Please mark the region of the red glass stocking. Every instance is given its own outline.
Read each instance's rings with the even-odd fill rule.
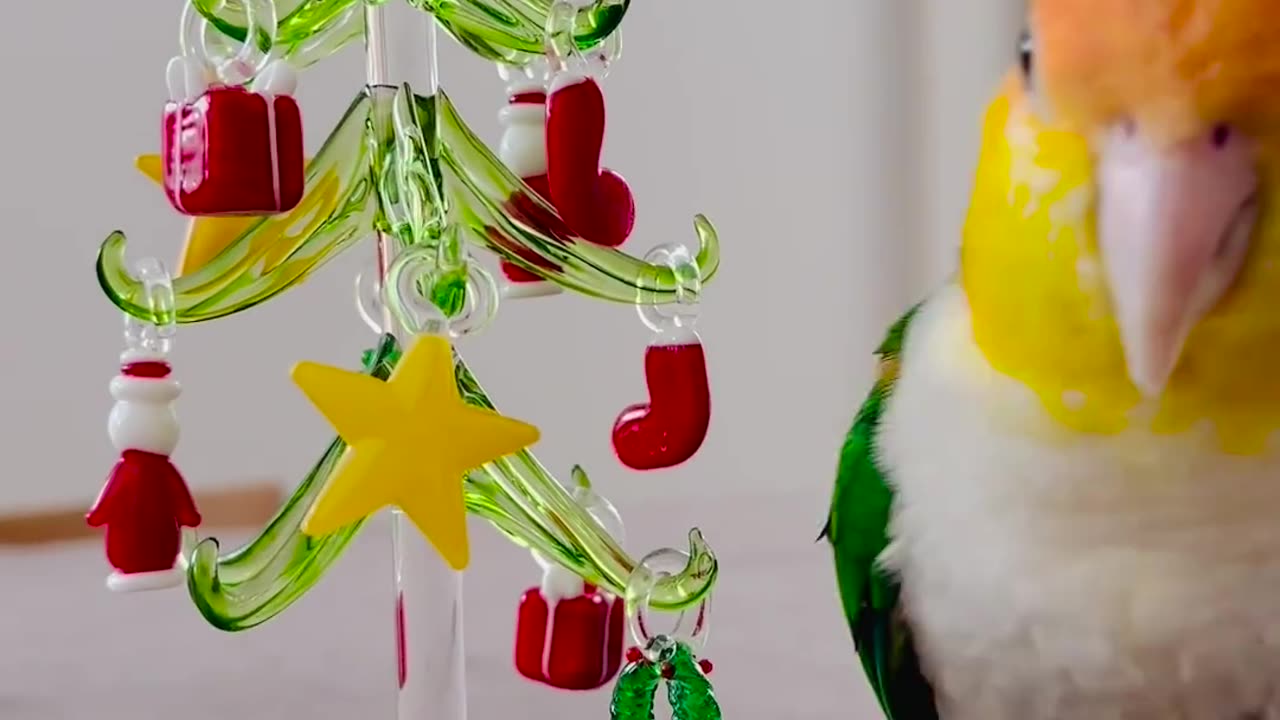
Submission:
[[[650,402],[633,405],[625,409],[618,418],[612,432],[613,447],[620,461],[633,470],[649,470],[672,467],[691,458],[700,447],[707,433],[710,417],[710,392],[705,356],[702,345],[695,334],[687,343],[650,345],[645,352],[645,373]]]
[[[561,217],[576,235],[601,246],[616,247],[628,238],[634,226],[635,206],[631,190],[623,178],[612,171],[600,168],[605,129],[605,104],[603,94],[596,80],[587,76],[563,73],[554,78],[547,97],[546,146],[550,197]]]

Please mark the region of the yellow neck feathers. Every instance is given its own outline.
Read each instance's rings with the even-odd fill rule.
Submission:
[[[1086,139],[1039,122],[1012,81],[989,108],[969,215],[964,230],[960,278],[970,304],[975,341],[993,368],[1023,383],[1037,395],[1048,413],[1065,426],[1086,433],[1115,434],[1130,428],[1160,433],[1177,433],[1205,423],[1212,425],[1226,452],[1260,453],[1280,423],[1280,227],[1271,208],[1279,198],[1266,197],[1248,265],[1227,297],[1191,334],[1180,362],[1162,398],[1146,402],[1128,380],[1118,333],[1113,320],[1094,233],[1091,155]],[[1262,151],[1264,187],[1277,187],[1280,147]]]

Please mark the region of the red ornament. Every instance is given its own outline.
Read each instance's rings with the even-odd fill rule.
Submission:
[[[182,476],[169,459],[178,439],[178,425],[171,406],[181,389],[169,376],[169,365],[161,358],[128,358],[110,387],[116,402],[109,421],[111,439],[121,454],[86,520],[91,527],[105,526],[106,557],[116,572],[107,581],[112,590],[136,590],[166,587],[181,583],[182,575],[176,565],[181,546],[181,527],[197,527],[202,521]]]
[[[499,120],[505,129],[498,153],[504,164],[524,182],[543,203],[550,204],[545,146],[545,90],[540,83],[527,79],[520,79],[509,87],[509,103],[499,112]],[[529,296],[553,293],[558,289],[537,275],[510,261],[504,260],[499,264],[506,279],[520,288],[518,295]],[[542,210],[537,201],[523,193],[518,193],[510,199],[507,210],[513,217],[534,227],[544,228],[555,221],[555,216]],[[551,267],[543,257],[517,246],[512,250],[528,263],[543,267]],[[500,244],[510,244],[503,238],[499,238]]]
[[[622,665],[625,612],[623,599],[585,585],[582,593],[572,597],[548,599],[542,588],[534,586],[525,593],[519,605],[516,633],[515,662],[518,671],[526,678],[563,690],[589,690],[601,687],[613,679]]]
[[[303,197],[305,164],[302,128],[299,105],[291,95],[294,83],[293,72],[279,62],[265,69],[252,89],[217,84],[204,90],[190,60],[178,57],[170,67],[171,100],[165,107],[162,128],[162,151],[165,192],[174,208],[186,215],[204,216],[276,214],[294,209]]]
[[[405,616],[403,596],[403,592],[398,592],[396,603],[396,631],[397,665],[398,686],[402,691],[405,686],[407,678],[407,646],[405,632]]]
[[[626,466],[635,470],[649,470],[673,467],[691,458],[704,442],[710,419],[710,392],[705,356],[701,343],[694,334],[689,342],[650,345],[645,352],[645,373],[650,399],[648,403],[635,404],[625,409],[616,420],[612,433],[613,447],[618,458]]]
[[[512,198],[508,208],[513,216],[545,232],[575,236],[608,248],[622,244],[634,228],[635,208],[630,188],[618,174],[600,167],[604,135],[605,110],[603,96],[595,80],[584,76],[561,74],[554,82],[549,96],[543,86],[525,78],[509,87],[509,103],[499,115],[505,129],[499,151],[500,158],[542,201],[554,207],[559,217],[549,215],[523,193]],[[517,264],[503,260],[501,266],[504,276],[517,287],[516,296],[533,296],[558,292],[558,288]],[[531,265],[547,268],[554,267],[545,259],[520,247],[513,250]]]
[[[615,247],[624,243],[634,228],[635,210],[634,198],[625,180],[614,171],[603,169],[600,164],[605,132],[605,101],[599,84],[589,76],[561,73],[552,82],[547,99],[546,143],[547,169],[551,199],[561,217],[575,234],[597,245]]]
[[[537,552],[532,555],[543,571],[541,586],[529,589],[522,597],[518,612],[514,655],[517,669],[526,678],[561,689],[590,690],[606,684],[619,672],[623,657],[625,619],[625,605],[622,599],[586,583],[574,573],[549,561]],[[574,475],[578,485],[573,492],[574,501],[593,516],[605,531],[619,544],[623,543],[624,526],[617,510],[604,498],[594,492],[585,473],[575,467]]]

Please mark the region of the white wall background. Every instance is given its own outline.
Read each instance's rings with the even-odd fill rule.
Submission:
[[[642,351],[649,337],[630,308],[565,297],[506,304],[495,325],[462,348],[503,410],[541,425],[540,457],[558,472],[579,461],[622,509],[665,501],[679,506],[668,528],[641,528],[639,535],[674,543],[689,516],[711,526],[732,518],[749,496],[785,496],[796,517],[759,518],[761,540],[808,556],[828,503],[836,450],[870,380],[871,352],[889,322],[950,270],[964,209],[982,107],[1014,52],[1021,0],[808,0],[787,14],[732,0],[637,0],[627,21],[625,55],[605,86],[611,109],[605,162],[625,175],[638,196],[639,223],[627,250],[639,256],[659,242],[692,241],[691,216],[704,211],[724,237],[723,272],[708,289],[700,327],[711,361],[714,418],[707,442],[695,460],[673,471],[640,476],[618,467],[608,443],[615,414],[643,396]],[[105,436],[107,389],[121,346],[120,317],[97,287],[92,268],[99,242],[114,228],[128,232],[133,253],[176,259],[185,226],[157,189],[131,169],[135,154],[156,151],[165,62],[175,50],[180,2],[78,2],[21,3],[0,53],[7,103],[0,135],[0,208],[8,233],[0,301],[7,312],[0,389],[5,471],[0,477],[0,514],[91,502],[115,456]],[[367,259],[353,250],[296,290],[245,314],[179,330],[175,362],[187,390],[180,405],[185,430],[177,461],[195,487],[208,488],[262,479],[292,487],[332,434],[287,378],[299,358],[353,366],[372,338],[352,308],[352,277]],[[493,68],[444,39],[441,59],[443,84],[477,132],[496,143],[503,87]],[[360,47],[305,73],[300,92],[312,149],[317,146],[364,81]],[[819,656],[847,661],[834,677],[857,683],[826,571],[810,591],[821,595],[832,637]],[[817,635],[792,638],[816,647]]]
[[[982,114],[997,81],[1016,58],[1017,42],[1027,0],[980,0],[966,3],[941,0],[911,0],[914,13],[909,25],[916,41],[910,44],[917,53],[921,69],[914,85],[920,123],[919,151],[915,168],[923,211],[913,216],[920,220],[919,235],[929,243],[917,270],[930,286],[948,275],[955,266],[960,238],[958,232],[967,209],[969,185],[977,150]]]
[[[616,497],[667,495],[727,497],[741,493],[805,490],[820,499],[829,485],[834,450],[868,380],[869,352],[886,323],[949,268],[965,197],[979,111],[999,71],[1012,57],[1018,0],[952,3],[935,0],[816,0],[784,24],[767,12],[744,13],[730,0],[637,2],[627,22],[625,55],[606,85],[611,109],[605,160],[633,183],[641,215],[627,250],[638,255],[657,243],[693,239],[689,218],[703,211],[717,224],[724,241],[723,272],[709,290],[701,326],[712,364],[715,417],[707,443],[697,459],[672,472],[637,477],[616,466],[607,435],[616,412],[642,396],[641,354],[648,335],[629,308],[565,297],[507,304],[495,326],[464,348],[501,406],[544,427],[539,453],[557,470],[582,461]],[[127,231],[133,252],[177,258],[185,223],[130,165],[136,153],[154,152],[165,62],[175,49],[179,2],[157,3],[76,3],[74,23],[61,3],[24,3],[17,26],[50,30],[9,34],[0,52],[7,93],[0,200],[8,230],[8,262],[0,292],[8,313],[1,389],[7,475],[0,483],[0,513],[91,500],[113,458],[104,430],[109,380],[121,345],[119,316],[100,293],[92,269],[98,243],[115,227]],[[177,458],[195,487],[265,478],[291,485],[326,442],[330,431],[289,382],[287,370],[298,358],[352,364],[371,338],[351,307],[350,280],[363,258],[354,250],[302,287],[258,309],[220,321],[181,329],[175,367],[187,389],[180,405],[185,434]],[[492,67],[445,40],[441,61],[443,82],[477,132],[496,141],[502,86]],[[357,46],[305,74],[300,92],[312,147],[317,146],[362,83],[362,51]]]

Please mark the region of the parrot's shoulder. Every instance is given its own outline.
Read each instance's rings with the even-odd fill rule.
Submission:
[[[877,438],[886,407],[898,381],[901,357],[913,322],[925,302],[911,308],[891,326],[876,352],[878,363],[876,380],[854,419],[841,448],[831,506],[823,535],[832,547],[842,606],[865,672],[883,711],[890,720],[908,718],[923,720],[936,717],[930,689],[921,675],[906,621],[898,606],[898,581],[878,563],[889,542],[889,523],[894,496],[889,473],[878,457]]]
[[[920,305],[915,305],[892,325],[875,353],[878,360],[875,381],[846,434],[839,456],[836,484],[827,523],[822,535],[838,548],[851,544],[862,547],[874,558],[884,548],[889,504],[892,494],[887,478],[875,456],[876,436],[886,403],[891,395],[898,376],[899,360],[907,330]]]

